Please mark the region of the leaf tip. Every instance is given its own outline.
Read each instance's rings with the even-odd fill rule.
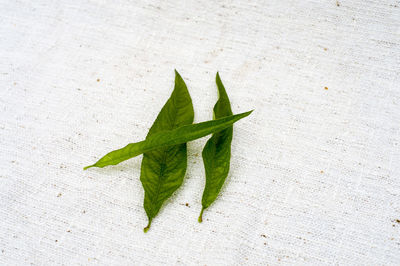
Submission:
[[[238,119],[241,119],[250,115],[254,110],[255,109],[252,110],[238,114],[237,116],[241,117]]]
[[[246,116],[250,115],[254,110],[255,109],[251,110],[245,113],[248,114]]]
[[[177,70],[176,69],[174,70],[175,74],[175,85],[178,83],[182,83],[183,81],[183,85],[187,86],[184,84],[184,83],[183,79]]]
[[[92,167],[94,167],[94,165],[89,165],[91,166],[87,166],[82,169],[85,170],[86,170]]]

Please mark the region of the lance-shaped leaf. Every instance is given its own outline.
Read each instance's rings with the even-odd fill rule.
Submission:
[[[141,174],[140,179],[145,190],[144,207],[149,220],[148,226],[144,229],[145,233],[150,227],[152,219],[156,216],[164,202],[181,186],[184,178],[187,166],[187,147],[186,143],[180,144],[161,148],[144,153],[141,168]],[[149,131],[146,139],[157,133],[165,131],[172,130],[184,125],[192,124],[194,116],[192,101],[186,85],[180,75],[175,70],[175,87],[171,96],[163,107]]]
[[[228,174],[230,166],[231,148],[231,144],[233,132],[233,125],[223,130],[215,133],[207,142],[202,152],[203,161],[205,169],[206,179],[205,190],[204,188],[202,199],[202,208],[198,221],[202,222],[203,211],[213,203],[217,197],[221,189]],[[213,109],[214,115],[214,120],[232,115],[231,105],[228,96],[218,73],[216,74],[216,82],[219,94],[219,98]]]
[[[85,170],[92,167],[97,167],[101,168],[110,165],[116,165],[121,162],[139,155],[143,153],[169,146],[185,143],[208,135],[220,131],[229,127],[234,123],[241,119],[250,115],[252,111],[242,113],[218,119],[184,126],[168,131],[159,132],[146,138],[146,140],[135,143],[131,143],[120,149],[110,152],[104,156],[94,164],[83,168]]]

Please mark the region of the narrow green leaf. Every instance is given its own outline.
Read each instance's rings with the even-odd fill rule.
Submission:
[[[182,184],[185,174],[187,166],[187,147],[186,143],[161,148],[144,153],[141,168],[141,174],[140,179],[145,190],[144,207],[149,220],[148,226],[144,229],[145,233],[150,227],[152,219],[157,215],[162,205]],[[148,139],[157,133],[178,128],[184,125],[192,124],[194,116],[192,101],[185,83],[177,71],[175,71],[175,87],[171,96],[163,107],[154,123],[150,129],[146,139]]]
[[[202,209],[198,220],[202,223],[202,217],[204,210],[210,206],[216,199],[221,189],[228,174],[230,166],[231,148],[231,144],[233,132],[233,126],[230,126],[225,129],[215,133],[212,136],[207,142],[203,150],[202,154],[206,177],[206,183],[202,198]],[[217,119],[224,117],[231,116],[232,112],[230,102],[228,96],[218,73],[216,74],[216,82],[219,94],[219,98],[213,109],[214,113],[214,118]]]
[[[189,125],[182,126],[172,130],[159,132],[146,138],[146,140],[135,143],[131,143],[120,149],[112,151],[104,156],[94,164],[86,167],[83,169],[85,170],[92,167],[97,167],[101,168],[110,165],[116,165],[121,162],[139,155],[143,153],[169,146],[185,143],[200,138],[227,128],[239,120],[250,115],[252,111],[242,113],[218,119]]]

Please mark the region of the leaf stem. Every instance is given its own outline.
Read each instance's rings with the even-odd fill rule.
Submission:
[[[147,234],[147,232],[150,228],[152,220],[153,219],[149,219],[148,225],[143,229],[145,234],[146,232]]]
[[[204,209],[204,207],[202,207],[198,220],[199,223],[202,223],[202,217]]]

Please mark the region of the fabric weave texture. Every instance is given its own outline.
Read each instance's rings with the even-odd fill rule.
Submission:
[[[268,1],[189,1],[65,0],[12,1],[2,0],[0,7],[0,265],[333,265],[397,265],[400,260],[400,3],[396,0],[342,1],[309,0],[299,1],[272,0]],[[220,195],[204,214],[202,224],[197,223],[205,181],[201,152],[208,137],[188,143],[188,167],[183,185],[164,205],[147,234],[142,233],[147,221],[143,205],[144,192],[139,180],[141,156],[112,167],[83,171],[82,167],[93,163],[107,152],[144,139],[151,125],[173,90],[175,68],[179,71],[187,85],[193,101],[196,123],[212,119],[212,109],[218,97],[214,74],[219,71],[235,114],[255,109],[251,115],[235,124],[232,145],[231,169]]]

